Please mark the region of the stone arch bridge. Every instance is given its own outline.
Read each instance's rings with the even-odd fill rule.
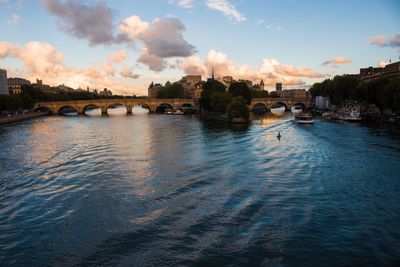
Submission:
[[[250,105],[250,110],[252,111],[256,109],[254,108],[260,107],[265,109],[268,110],[275,107],[284,106],[288,112],[294,106],[300,106],[305,109],[305,108],[309,108],[311,105],[311,98],[306,97],[304,98],[253,98],[252,101]]]
[[[65,101],[43,102],[37,102],[34,106],[34,110],[43,109],[49,109],[52,113],[56,114],[60,112],[60,110],[66,107],[71,107],[75,109],[78,113],[84,113],[85,109],[89,107],[97,107],[101,109],[103,114],[107,113],[107,109],[113,106],[117,105],[121,105],[126,107],[129,113],[131,113],[133,106],[140,105],[145,108],[149,109],[150,112],[156,112],[157,108],[163,105],[167,105],[174,109],[179,109],[186,106],[190,106],[195,107],[195,99],[146,99],[136,98],[134,99],[97,99],[87,100]]]
[[[150,112],[156,112],[157,108],[163,105],[167,105],[174,109],[179,109],[186,106],[198,108],[198,101],[194,99],[156,99],[136,98],[134,99],[97,99],[87,100],[65,101],[43,102],[39,102],[35,103],[34,110],[43,109],[47,109],[51,111],[55,114],[59,113],[61,109],[68,107],[72,107],[79,113],[84,113],[85,109],[89,107],[97,107],[101,109],[103,113],[107,113],[107,109],[115,105],[122,105],[126,107],[129,113],[131,112],[133,107],[140,104],[143,107],[148,108]],[[254,98],[249,106],[252,111],[257,107],[261,107],[268,110],[276,106],[285,106],[286,110],[290,110],[293,106],[298,105],[307,108],[311,106],[311,98]]]

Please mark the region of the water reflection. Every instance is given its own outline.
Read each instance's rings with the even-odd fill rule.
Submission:
[[[79,265],[157,265],[166,263],[173,265],[241,265],[246,266],[275,265],[295,266],[302,265],[316,266],[333,258],[342,260],[347,265],[395,265],[398,255],[400,209],[399,203],[400,141],[356,124],[343,124],[318,121],[311,127],[303,127],[294,123],[290,113],[282,117],[252,116],[253,122],[241,129],[216,122],[204,122],[189,116],[169,116],[150,114],[142,116],[65,117],[54,116],[1,127],[0,174],[0,243],[0,261],[4,266]],[[281,140],[276,139],[281,132]]]

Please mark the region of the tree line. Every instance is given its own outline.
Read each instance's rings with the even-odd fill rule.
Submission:
[[[319,83],[315,83],[309,90],[313,98],[317,96],[322,96],[329,97],[334,105],[340,105],[347,101],[356,101],[362,103],[374,104],[380,108],[390,108],[394,111],[400,111],[400,79],[389,80],[383,78],[367,82],[360,82],[355,75],[339,75],[331,79],[326,79]]]

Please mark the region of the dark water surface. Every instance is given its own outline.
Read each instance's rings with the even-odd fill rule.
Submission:
[[[400,142],[381,131],[354,124],[338,124],[319,121],[310,126],[297,125],[291,120],[264,119],[256,121],[246,129],[234,129],[202,123],[192,116],[135,115],[112,118],[64,117],[48,117],[0,127],[0,266],[117,266],[396,266],[400,266]],[[283,137],[279,142],[276,138],[279,131]]]

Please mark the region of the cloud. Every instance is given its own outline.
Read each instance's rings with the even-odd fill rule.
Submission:
[[[119,28],[120,32],[127,34],[127,35],[130,39],[134,41],[135,40],[139,37],[148,29],[149,25],[149,23],[140,19],[140,17],[136,16],[129,16],[131,17],[127,17],[120,25]]]
[[[102,67],[105,72],[105,73],[107,76],[111,76],[114,77],[115,75],[115,71],[113,65],[108,63],[105,63],[101,64]]]
[[[222,12],[225,16],[232,20],[234,20],[237,22],[245,21],[246,19],[244,15],[239,12],[233,4],[232,4],[227,0],[205,0],[205,3],[208,8]]]
[[[185,8],[189,8],[193,7],[195,1],[193,0],[170,0],[169,3],[171,4],[175,4],[181,7]]]
[[[128,56],[128,52],[122,49],[120,50],[119,50],[115,53],[108,56],[107,59],[108,61],[119,64],[120,63],[122,63]]]
[[[150,23],[134,15],[126,18],[121,22],[118,28],[119,32],[114,35],[114,11],[103,2],[89,2],[92,4],[87,4],[72,0],[67,0],[63,2],[59,0],[42,0],[44,5],[50,13],[58,17],[59,21],[59,25],[62,30],[78,38],[88,39],[90,45],[107,44],[117,44],[124,43],[131,45],[137,42],[141,42],[145,53],[139,56],[138,62],[148,65],[151,70],[160,71],[166,68],[167,64],[164,59],[175,57],[187,57],[195,53],[195,47],[187,42],[182,35],[186,28],[181,21],[176,18],[156,19]],[[120,59],[113,57],[110,60],[116,63]],[[184,3],[189,4],[190,0]]]
[[[138,57],[138,62],[147,65],[152,70],[158,72],[163,70],[167,67],[167,63],[165,59],[176,57],[187,57],[193,55],[196,51],[194,46],[190,44],[184,39],[183,34],[185,28],[182,22],[178,18],[155,19],[151,24],[142,20],[136,16],[132,16],[124,20],[119,29],[124,33],[128,35],[132,42],[139,41],[143,44],[142,54]]]
[[[390,64],[384,61],[385,60],[380,60],[378,63],[378,67],[384,68],[387,64]]]
[[[143,33],[142,40],[148,50],[148,53],[157,56],[161,58],[176,57],[186,57],[191,55],[195,52],[195,48],[184,39],[182,33],[186,29],[182,23],[179,19],[173,18],[168,18],[166,19],[155,19],[149,29]]]
[[[95,66],[87,68],[75,68],[66,65],[64,61],[64,55],[55,49],[52,45],[38,42],[29,42],[24,45],[14,44],[7,42],[0,42],[0,59],[8,57],[12,57],[20,60],[23,65],[23,69],[17,74],[32,81],[38,78],[43,79],[45,83],[53,86],[66,83],[69,86],[76,88],[80,87],[85,89],[88,85],[92,88],[109,88],[115,93],[130,94],[138,92],[140,90],[132,89],[131,85],[119,82],[113,79],[114,70],[110,64],[96,64]]]
[[[114,11],[103,2],[95,2],[87,5],[78,1],[72,0],[68,0],[64,3],[57,0],[42,0],[44,5],[50,13],[57,17],[60,29],[78,38],[82,38],[88,39],[91,45],[104,44],[109,44],[115,42],[116,38],[113,34],[114,26],[113,21]]]
[[[231,20],[233,20],[237,22],[241,22],[246,20],[245,16],[239,12],[235,6],[229,1],[231,0],[203,0],[204,5],[213,10],[219,11],[220,12],[225,16]],[[185,8],[192,8],[197,0],[169,0],[169,4],[174,4],[180,7]],[[260,19],[257,23],[262,23]]]
[[[140,63],[142,63],[148,66],[150,70],[152,70],[156,72],[159,72],[165,69],[167,65],[167,61],[155,55],[148,53],[148,50],[145,48],[142,53],[137,60]]]
[[[394,47],[392,48],[400,47],[400,34],[397,34],[393,36],[382,36],[380,35],[372,37],[372,41],[371,44],[382,47]]]
[[[253,23],[253,25],[258,26],[259,26],[265,23],[265,20],[261,19],[258,20]]]
[[[136,74],[134,74],[132,68],[128,67],[124,67],[122,71],[120,72],[121,76],[127,78],[137,79],[141,76],[140,75]]]
[[[200,57],[196,56],[190,56],[184,60],[181,66],[181,68],[186,74],[193,75],[200,75],[204,76],[208,74],[208,70],[206,66],[202,63]]]
[[[342,57],[335,57],[330,60],[325,61],[320,64],[326,66],[338,67],[339,64],[347,64],[352,62],[351,59],[349,59]]]
[[[325,76],[308,68],[297,68],[291,65],[285,65],[280,63],[275,59],[270,59],[266,58],[262,59],[261,65],[257,68],[246,64],[241,64],[233,60],[230,60],[225,53],[212,50],[211,49],[203,63],[198,56],[192,56],[185,59],[184,60],[181,65],[181,69],[187,74],[197,74],[205,76],[210,74],[212,69],[214,69],[216,76],[219,77],[228,75],[232,76],[236,79],[246,79],[255,82],[259,82],[262,78],[267,86],[273,86],[276,82],[281,82],[287,85],[294,85],[299,86],[305,83],[301,78],[321,78]]]
[[[20,17],[16,14],[14,14],[10,17],[12,18],[7,22],[10,24],[16,26],[18,26],[20,21]]]

